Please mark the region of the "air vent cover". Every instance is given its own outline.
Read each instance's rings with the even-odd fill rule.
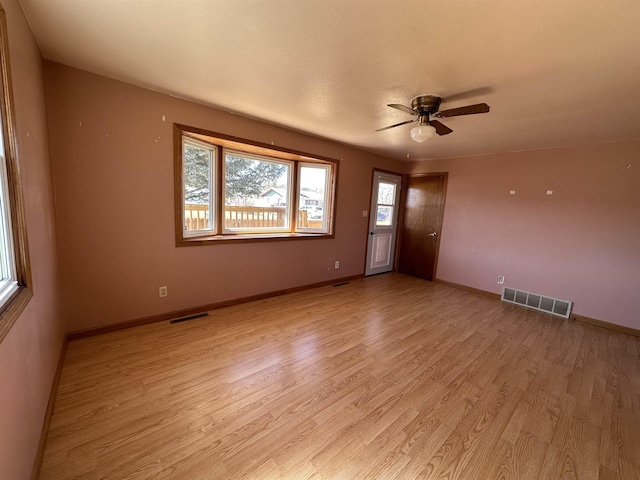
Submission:
[[[572,302],[545,296],[538,294],[510,288],[504,287],[501,299],[506,302],[524,306],[533,309],[565,318],[569,318],[572,306]]]

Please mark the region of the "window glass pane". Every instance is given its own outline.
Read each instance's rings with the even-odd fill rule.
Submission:
[[[0,116],[0,280],[4,282],[15,279],[13,255],[13,246],[11,236],[11,218],[9,204],[9,199],[7,169],[6,160],[4,156],[4,142],[2,130],[2,119]],[[0,291],[2,290],[0,285]]]
[[[327,186],[329,175],[329,167],[324,165],[301,165],[299,173],[299,193],[298,206],[299,210],[298,225],[298,229],[311,229],[321,231],[326,231],[327,219],[328,213],[326,210],[329,206],[327,200]]]
[[[9,205],[8,187],[6,167],[6,163],[4,158],[0,156],[0,280],[5,281],[15,279],[13,255],[13,245],[11,237],[11,219]]]
[[[393,206],[380,206],[380,204],[377,208],[376,222],[376,226],[391,226],[393,217]]]
[[[392,183],[388,183],[380,182],[378,190],[378,199],[377,204],[393,205],[394,204],[396,184]]]
[[[184,232],[207,230],[213,230],[212,203],[213,184],[212,186],[213,150],[197,144],[185,142],[184,147]]]
[[[225,151],[225,230],[235,230],[239,229],[251,231],[286,230],[290,229],[289,215],[291,167],[290,163],[267,160],[263,158],[250,156],[237,152]]]

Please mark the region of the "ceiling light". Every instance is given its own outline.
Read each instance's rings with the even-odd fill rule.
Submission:
[[[428,124],[419,124],[419,125],[411,129],[410,133],[412,140],[418,143],[423,143],[431,139],[435,136],[436,130],[434,127]]]

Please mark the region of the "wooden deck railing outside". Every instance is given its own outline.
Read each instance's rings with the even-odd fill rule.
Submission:
[[[225,206],[225,228],[280,228],[285,227],[285,222],[286,216],[285,207],[265,207],[243,206]],[[208,205],[188,204],[185,207],[185,226],[187,231],[194,230],[198,230],[207,228],[208,216]],[[298,211],[298,226],[305,228],[322,228],[322,220],[309,219],[305,210]]]

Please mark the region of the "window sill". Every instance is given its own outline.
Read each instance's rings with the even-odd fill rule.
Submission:
[[[273,241],[301,240],[306,239],[325,239],[334,238],[334,234],[318,233],[280,233],[258,234],[229,234],[209,236],[201,236],[189,238],[190,237],[179,239],[176,243],[176,247],[208,245],[210,244],[237,243],[268,242]]]
[[[33,296],[32,290],[24,286],[18,288],[3,306],[0,312],[0,344],[10,330]]]

